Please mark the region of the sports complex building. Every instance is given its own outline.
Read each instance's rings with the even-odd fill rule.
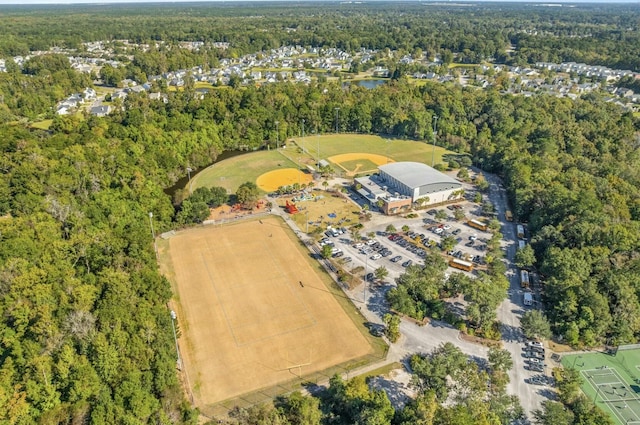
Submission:
[[[456,199],[462,184],[453,178],[434,169],[424,164],[415,162],[396,162],[377,167],[380,173],[369,176],[359,177],[354,180],[355,187],[359,194],[366,198],[372,206],[378,207],[386,214],[398,214],[408,211],[415,205],[424,206],[443,203]]]

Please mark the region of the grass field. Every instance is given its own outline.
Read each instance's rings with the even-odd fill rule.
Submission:
[[[211,166],[196,175],[192,180],[192,191],[199,187],[221,186],[228,190],[230,193],[234,193],[241,184],[247,181],[255,182],[260,175],[279,168],[299,168],[299,166],[285,157],[275,150],[269,151],[261,151],[253,152],[227,159]]]
[[[610,415],[614,422],[621,425],[634,424],[640,424],[640,373],[640,348],[631,350],[620,350],[614,355],[599,353],[585,353],[577,355],[566,355],[562,357],[562,363],[564,367],[573,368],[580,371],[583,381],[581,388],[583,392],[601,408]]]
[[[230,405],[252,404],[291,390],[293,380],[299,388],[302,379],[313,380],[340,371],[365,364],[384,355],[384,348],[367,335],[364,326],[356,325],[364,320],[326,274],[319,273],[318,265],[280,218],[270,217],[216,227],[200,227],[179,232],[167,240],[159,240],[160,267],[172,284],[175,299],[173,305],[178,314],[181,336],[179,343],[188,385],[195,405],[203,411],[213,411],[216,403],[224,408],[226,399]]]
[[[356,175],[360,173],[375,172],[377,169],[377,165],[373,162],[365,158],[353,160],[339,163],[339,165],[347,171],[349,175]]]
[[[50,127],[53,121],[53,119],[47,119],[40,121],[31,123],[29,127],[42,130],[48,130]]]
[[[311,136],[303,138],[293,138],[298,146],[304,146],[306,151],[315,158],[317,154],[318,146],[320,150],[320,158],[326,158],[336,155],[356,152],[383,155],[389,157],[395,161],[416,161],[431,165],[433,146],[423,142],[393,138],[385,138],[375,135],[341,134],[330,134],[332,135]],[[451,152],[443,148],[436,146],[435,151],[435,164],[443,162],[442,155]]]
[[[239,185],[247,181],[256,182],[260,175],[279,168],[294,168],[301,169],[313,164],[318,157],[322,159],[337,155],[346,154],[355,152],[373,154],[390,158],[395,161],[416,161],[431,165],[433,152],[436,165],[443,162],[443,155],[455,153],[436,146],[435,151],[432,145],[421,142],[381,137],[375,135],[333,134],[329,135],[296,138],[289,142],[287,148],[276,151],[258,151],[227,159],[211,166],[197,174],[192,180],[192,190],[202,186],[221,186],[227,189],[230,193],[234,193]]]

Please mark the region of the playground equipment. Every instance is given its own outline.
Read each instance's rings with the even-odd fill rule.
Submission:
[[[287,199],[286,204],[286,206],[285,207],[288,213],[293,215],[294,214],[298,213],[299,211],[295,204],[292,202],[290,203]]]
[[[315,200],[316,199],[316,195],[312,193],[310,194],[303,192],[303,193],[293,199],[294,202],[299,202],[311,200]]]

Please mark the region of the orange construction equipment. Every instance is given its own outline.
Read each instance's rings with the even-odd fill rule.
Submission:
[[[294,203],[290,203],[287,199],[286,204],[286,209],[289,214],[295,214],[299,212],[299,211]]]

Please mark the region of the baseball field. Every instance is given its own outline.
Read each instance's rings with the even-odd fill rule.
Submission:
[[[326,285],[326,276],[321,276],[313,266],[309,253],[279,217],[266,217],[222,226],[200,227],[179,232],[160,244],[160,262],[162,270],[172,282],[175,298],[173,305],[177,312],[181,335],[179,343],[188,389],[195,405],[202,408],[321,371],[370,354],[375,350],[337,300],[333,290]]]

